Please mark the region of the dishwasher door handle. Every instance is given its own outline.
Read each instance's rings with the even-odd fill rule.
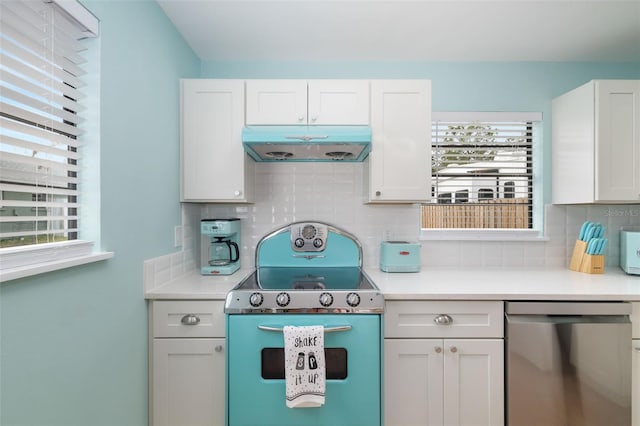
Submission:
[[[528,315],[521,315],[505,314],[507,324],[521,324],[528,323],[551,324],[624,324],[631,323],[629,315],[536,315],[532,314]]]
[[[505,313],[511,315],[568,315],[572,316],[581,315],[595,315],[599,316],[606,315],[630,315],[632,311],[631,303],[625,302],[505,302]]]

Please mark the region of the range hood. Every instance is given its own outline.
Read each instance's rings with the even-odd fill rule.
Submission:
[[[299,162],[333,162],[337,161],[352,162],[362,162],[370,152],[371,136],[371,129],[367,126],[344,125],[346,126],[246,126],[242,132],[242,140],[245,151],[257,162],[274,162],[278,161]]]

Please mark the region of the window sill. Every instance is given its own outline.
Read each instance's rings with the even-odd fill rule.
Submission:
[[[93,241],[76,241],[53,243],[0,249],[0,282],[4,282],[67,268],[109,259],[115,256],[113,252],[92,253]]]
[[[550,240],[549,238],[541,235],[540,231],[534,230],[524,230],[494,229],[490,230],[480,229],[421,229],[419,240],[430,240],[473,241],[538,241],[542,242]]]

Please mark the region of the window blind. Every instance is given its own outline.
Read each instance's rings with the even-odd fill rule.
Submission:
[[[503,116],[498,115],[479,114],[476,119],[468,113],[463,117],[457,117],[453,114],[445,114],[439,119],[435,113],[432,125],[432,186],[431,203],[422,206],[422,228],[503,229],[532,229],[532,220],[534,155],[533,150],[533,118],[514,114]]]
[[[0,2],[0,247],[6,247],[77,239],[79,137],[82,133],[81,104],[82,94],[78,91],[83,85],[82,53],[85,49],[80,40],[87,37],[87,28],[70,15],[68,5],[76,6],[75,2],[68,2],[66,7],[55,2],[7,0]]]

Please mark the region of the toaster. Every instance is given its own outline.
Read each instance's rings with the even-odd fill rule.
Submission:
[[[403,241],[383,241],[381,245],[380,254],[380,269],[384,272],[418,272],[420,269],[420,244]]]
[[[640,230],[623,230],[620,231],[620,266],[626,273],[631,274],[640,275]]]

